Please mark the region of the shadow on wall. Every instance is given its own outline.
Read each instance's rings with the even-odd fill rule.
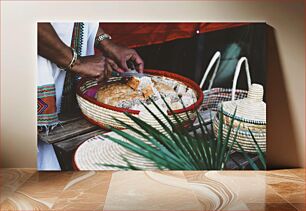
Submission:
[[[285,82],[284,73],[279,55],[279,50],[276,42],[275,31],[274,27],[268,26],[267,29],[267,57],[267,100],[268,98],[267,107],[267,161],[269,169],[292,167],[298,167],[296,163],[299,163],[297,145],[297,141],[294,129],[291,112],[290,111],[289,100]]]

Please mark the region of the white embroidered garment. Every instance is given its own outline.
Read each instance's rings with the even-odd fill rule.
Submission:
[[[60,70],[57,65],[51,62],[45,58],[38,55],[37,62],[37,72],[38,78],[37,82],[38,88],[38,98],[42,105],[38,104],[38,109],[41,107],[42,109],[38,111],[38,126],[44,126],[53,125],[58,123],[57,119],[57,115],[60,111],[61,99],[63,88],[66,71]],[[83,31],[82,35],[81,56],[90,55],[94,55],[94,42],[98,27],[98,23],[84,23]],[[67,46],[71,45],[72,34],[73,32],[74,23],[51,23],[59,37]],[[55,94],[55,110],[56,111],[52,110],[54,105],[50,104],[51,98],[45,98]],[[51,112],[45,112],[50,108]]]
[[[58,68],[57,65],[45,58],[37,55],[37,73],[38,77],[37,82],[37,87],[38,91],[37,98],[37,126],[53,127],[59,123],[58,119],[58,115],[60,112],[61,99],[62,95],[66,72]],[[97,23],[83,23],[78,38],[81,44],[80,56],[94,55],[94,43],[99,24]],[[60,169],[52,146],[43,142],[38,139],[38,170],[58,170]],[[58,23],[51,23],[58,36],[67,46],[71,46],[74,29],[74,23],[62,23],[56,22]]]

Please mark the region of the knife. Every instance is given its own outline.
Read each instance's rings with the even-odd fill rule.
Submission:
[[[123,77],[136,77],[140,78],[145,76],[149,76],[148,74],[140,73],[135,70],[129,70],[129,71],[122,73],[120,73],[120,76]]]
[[[137,77],[141,78],[139,77],[149,76],[148,74],[140,73],[137,71],[136,70],[135,66],[133,62],[134,61],[129,60],[128,62],[127,60],[127,64],[129,68],[129,70],[123,73],[119,73],[119,76],[124,77]]]

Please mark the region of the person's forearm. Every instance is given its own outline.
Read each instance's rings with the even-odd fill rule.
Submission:
[[[38,54],[43,57],[58,65],[63,67],[67,67],[72,59],[73,55],[71,49],[61,41],[54,29],[50,23],[38,23]]]
[[[105,40],[98,42],[100,43],[96,46],[105,53],[107,52],[112,43],[112,41],[108,39],[105,39]],[[97,32],[96,37],[100,35],[105,33],[103,29],[100,27],[99,27]]]

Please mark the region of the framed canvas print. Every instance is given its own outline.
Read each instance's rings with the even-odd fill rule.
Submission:
[[[79,22],[38,22],[37,89],[38,151],[37,162],[38,170],[237,170],[266,170],[266,35],[267,27],[265,23],[205,22],[119,23]]]

